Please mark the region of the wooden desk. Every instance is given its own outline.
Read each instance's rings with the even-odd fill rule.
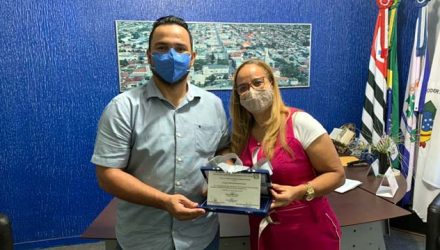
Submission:
[[[396,205],[360,188],[356,188],[343,194],[333,192],[327,196],[340,222],[341,226],[348,226],[384,220],[386,219],[398,217],[410,214],[410,212],[397,206]]]
[[[346,178],[351,179],[358,180],[362,182],[360,188],[375,195],[376,192],[383,178],[381,177],[376,177],[372,175],[368,175],[369,167],[346,167]],[[395,177],[399,187],[394,197],[392,198],[387,198],[381,197],[395,204],[402,199],[406,192],[407,184],[405,178],[401,175]]]
[[[116,217],[117,203],[117,199],[112,199],[111,201],[98,216],[86,230],[81,236],[82,238],[99,239],[116,239],[115,232]]]
[[[402,175],[396,177],[399,187],[393,198],[389,198],[379,197],[375,195],[377,190],[383,179],[382,177],[368,176],[369,167],[350,167],[346,168],[346,177],[349,179],[354,179],[362,182],[358,189],[355,189],[343,194],[343,198],[334,196],[339,194],[333,193],[328,196],[330,200],[338,199],[338,202],[332,204],[337,215],[342,225],[346,225],[342,229],[342,234],[341,249],[384,249],[386,248],[383,236],[385,232],[389,232],[389,223],[383,223],[389,219],[410,214],[410,212],[395,205],[405,195],[406,189],[406,182]],[[339,214],[342,210],[343,214]],[[364,192],[357,192],[360,190]]]
[[[395,205],[360,188],[356,188],[343,194],[333,192],[327,196],[340,222],[341,226],[347,226],[384,220],[386,219],[398,217],[410,214],[410,212]],[[114,227],[116,220],[117,199],[113,199],[86,230],[81,236],[82,238],[105,239],[115,239],[115,234]]]
[[[382,198],[375,195],[377,188],[380,184],[381,179],[373,176],[367,176],[367,168],[349,168],[346,172],[347,178],[360,180],[364,183],[359,187],[342,194],[333,192],[327,196],[343,228],[343,245],[352,246],[352,241],[347,241],[347,239],[353,240],[354,239],[357,245],[363,245],[357,241],[358,238],[371,240],[363,244],[370,244],[375,241],[375,245],[384,245],[383,240],[383,231],[381,221],[410,214],[410,212],[395,205],[395,203],[403,197],[406,189],[406,183],[398,178],[399,190],[393,199]],[[117,199],[113,199],[86,230],[80,237],[86,238],[111,240],[115,239],[115,232],[114,227],[116,220]],[[247,219],[233,221],[236,223],[246,223]],[[221,231],[221,236],[232,236]],[[247,236],[243,233],[235,236]]]

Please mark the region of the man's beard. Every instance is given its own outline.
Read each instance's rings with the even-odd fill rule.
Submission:
[[[181,82],[181,81],[187,77],[190,72],[189,71],[179,79],[173,82],[170,82],[162,78],[154,69],[150,68],[152,72],[152,74],[156,77],[162,82],[168,85],[176,85],[176,84]]]

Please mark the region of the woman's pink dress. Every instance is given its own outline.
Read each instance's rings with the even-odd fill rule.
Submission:
[[[269,224],[263,231],[259,239],[258,235],[260,222],[264,218],[255,216],[249,216],[250,230],[251,248],[255,250],[288,250],[292,249],[305,250],[336,250],[340,249],[340,242],[341,232],[339,223],[326,197],[319,197],[309,202],[302,200],[293,202],[285,207],[275,209],[270,213],[270,217],[277,224]],[[273,170],[271,181],[275,184],[296,186],[307,182],[315,178],[315,173],[306,153],[301,144],[295,137],[291,117],[297,110],[292,108],[291,113],[287,119],[286,130],[287,142],[294,154],[293,158],[284,150],[278,145],[275,150],[271,163]],[[252,166],[252,153],[261,145],[251,136],[240,158],[245,166]],[[262,147],[258,154],[257,160],[264,158]]]

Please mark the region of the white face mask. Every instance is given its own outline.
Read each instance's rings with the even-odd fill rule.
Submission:
[[[263,90],[259,90],[259,91],[251,89],[246,93],[241,96],[240,97],[240,104],[247,110],[251,113],[253,114],[257,114],[267,110],[268,108],[272,106],[273,100],[273,92],[272,88],[271,88]]]

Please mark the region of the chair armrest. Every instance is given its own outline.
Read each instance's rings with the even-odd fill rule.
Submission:
[[[440,249],[440,194],[435,197],[435,198],[430,204],[428,208],[427,224],[428,228],[426,240],[426,250],[431,250]]]
[[[0,213],[0,249],[5,250],[12,250],[13,248],[13,244],[12,229],[11,224],[9,218],[5,215]]]

